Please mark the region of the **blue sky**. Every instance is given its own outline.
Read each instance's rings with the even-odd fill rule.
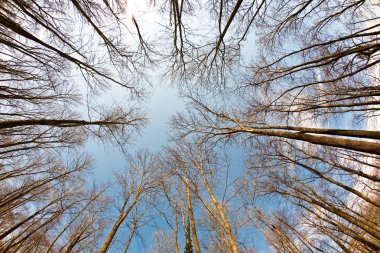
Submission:
[[[167,143],[169,131],[168,125],[171,117],[175,113],[184,109],[184,104],[178,95],[177,89],[164,84],[157,83],[155,88],[151,92],[150,98],[140,104],[145,110],[148,120],[148,124],[143,130],[140,135],[135,135],[133,140],[127,148],[128,152],[132,153],[140,149],[147,149],[152,152],[157,152],[161,150],[161,147]],[[119,171],[125,168],[125,162],[123,156],[118,149],[92,139],[87,145],[87,150],[93,157],[95,164],[94,177],[97,179],[101,178],[103,180],[108,179],[112,179],[112,171]],[[126,91],[122,89],[116,88],[108,95],[110,100],[117,100],[125,98],[121,94]]]

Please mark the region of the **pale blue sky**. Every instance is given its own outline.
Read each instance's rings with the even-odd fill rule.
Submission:
[[[157,84],[156,88],[152,91],[149,99],[141,104],[145,111],[148,119],[148,124],[142,131],[140,135],[135,135],[133,140],[127,147],[127,151],[131,153],[140,149],[147,149],[152,152],[157,152],[161,150],[161,147],[167,143],[168,135],[170,130],[168,126],[171,116],[177,112],[184,109],[184,105],[178,95],[177,89],[168,86],[164,84]],[[112,171],[119,171],[125,168],[125,162],[121,153],[117,148],[106,145],[95,140],[91,140],[87,145],[87,150],[93,157],[95,164],[94,177],[97,179],[112,179],[113,174]],[[111,100],[117,101],[125,97],[121,94],[124,92],[129,92],[122,89],[114,89],[111,95]]]

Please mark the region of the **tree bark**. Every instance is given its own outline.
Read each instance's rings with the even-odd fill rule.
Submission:
[[[352,139],[333,137],[323,135],[319,135],[311,134],[300,132],[280,131],[250,127],[245,127],[243,126],[239,128],[234,128],[218,129],[222,131],[212,133],[215,135],[228,135],[236,133],[249,133],[257,135],[272,136],[304,141],[309,143],[335,147],[356,151],[377,155],[380,155],[380,143],[376,142],[364,141]]]
[[[189,183],[188,179],[186,175],[186,167],[184,163],[182,164],[184,173],[183,179],[185,183],[186,187],[186,191],[187,203],[188,213],[190,220],[191,230],[193,238],[194,245],[195,251],[196,253],[200,253],[200,247],[196,231],[196,227],[193,210],[192,204],[190,191],[189,187]]]
[[[108,249],[120,226],[122,223],[126,218],[136,203],[137,203],[139,195],[136,195],[134,199],[130,206],[122,213],[121,214],[118,218],[111,230],[103,244],[99,252],[99,253],[103,253],[107,252]]]
[[[208,182],[203,169],[203,164],[199,163],[198,166],[201,175],[207,191],[208,192],[215,207],[223,222],[223,226],[225,229],[226,234],[231,248],[233,253],[239,253],[239,251],[229,223],[228,219],[225,214],[222,207],[221,207],[214,194]]]

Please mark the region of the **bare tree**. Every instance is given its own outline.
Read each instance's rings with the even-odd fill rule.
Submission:
[[[342,152],[336,149],[316,147],[304,145],[300,147],[294,143],[277,139],[273,139],[268,147],[253,153],[249,163],[250,185],[255,193],[254,198],[256,202],[261,198],[271,198],[281,203],[284,208],[280,213],[268,214],[256,207],[249,211],[255,214],[252,219],[265,235],[270,243],[280,252],[284,251],[295,252],[303,248],[321,251],[355,252],[355,248],[348,245],[353,244],[361,245],[361,252],[370,252],[379,248],[378,225],[377,218],[369,215],[369,210],[374,211],[379,209],[377,200],[378,196],[378,183],[374,174],[367,167],[376,167],[376,165],[367,162],[362,155]],[[366,189],[357,186],[365,184]],[[284,214],[286,209],[289,214]],[[369,209],[363,209],[364,205]]]
[[[138,108],[118,106],[108,107],[95,105],[87,95],[92,96],[102,93],[112,85],[119,85],[129,93],[136,95],[142,94],[136,85],[129,84],[137,73],[142,81],[142,68],[146,63],[145,52],[141,51],[138,38],[130,31],[123,20],[125,6],[121,2],[65,1],[28,1],[1,1],[0,8],[0,73],[0,157],[1,161],[0,176],[1,188],[0,209],[2,224],[0,235],[1,252],[54,252],[91,251],[96,246],[91,242],[100,240],[104,221],[100,215],[104,207],[103,194],[86,188],[85,175],[90,167],[90,159],[85,155],[79,155],[79,149],[91,135],[105,141],[110,140],[121,148],[130,140],[131,135],[145,123],[145,116]],[[123,35],[138,39],[134,46],[127,45],[119,39]]]
[[[379,77],[376,73],[379,63],[380,49],[378,16],[374,10],[380,4],[371,1],[351,0],[340,2],[319,0],[299,1],[268,0],[252,1],[198,1],[186,0],[150,1],[162,11],[164,30],[157,33],[163,43],[158,55],[167,65],[164,74],[174,79],[190,99],[188,114],[177,115],[173,120],[176,141],[158,164],[155,157],[141,153],[130,159],[130,167],[116,178],[121,193],[117,203],[117,217],[108,224],[104,216],[106,201],[102,190],[90,190],[83,182],[90,165],[88,157],[76,155],[89,136],[112,142],[124,152],[132,134],[139,131],[147,120],[139,108],[119,106],[107,107],[96,104],[91,97],[101,94],[113,85],[118,85],[133,96],[140,97],[146,68],[152,61],[155,52],[152,42],[145,40],[143,28],[134,16],[127,25],[124,12],[128,5],[121,1],[79,1],[75,0],[41,1],[5,0],[0,3],[0,189],[0,252],[63,252],[98,251],[105,252],[121,242],[126,253],[141,225],[148,221],[147,215],[152,207],[163,215],[172,231],[156,233],[157,250],[161,252],[180,251],[180,228],[185,235],[186,247],[200,253],[202,249],[229,252],[244,251],[244,240],[239,233],[239,227],[261,231],[275,252],[368,252],[380,250],[379,220],[376,215],[379,209],[379,179],[380,132],[365,129],[365,120],[379,116]],[[247,148],[247,174],[239,174],[239,180],[219,186],[222,177],[229,177],[218,145],[235,142]],[[254,36],[255,52],[253,61],[241,53]],[[337,122],[348,118],[353,123],[361,123],[356,127],[340,126]],[[270,208],[259,204],[267,199],[279,205]],[[215,105],[207,98],[210,93],[217,96]],[[159,204],[155,203],[157,191],[161,191]],[[100,226],[109,229],[105,237]],[[168,178],[158,177],[158,170]]]
[[[149,198],[152,198],[152,192],[158,185],[158,176],[155,171],[157,165],[156,158],[146,152],[139,152],[133,157],[129,158],[130,167],[126,169],[124,173],[117,176],[118,185],[121,189],[120,197],[121,197],[120,207],[118,207],[118,215],[99,252],[107,252],[120,227],[132,213],[133,209],[142,201],[146,209],[153,200],[149,201]],[[124,251],[126,251],[135,232],[138,220],[142,218],[140,217],[132,223],[133,228]]]
[[[232,198],[226,198],[226,192],[231,191],[226,184],[223,196],[219,196],[219,191],[217,183],[219,164],[215,153],[213,153],[212,148],[183,141],[172,147],[167,150],[168,154],[167,161],[171,161],[170,166],[173,175],[179,177],[185,186],[184,191],[187,196],[191,195],[201,203],[200,208],[194,209],[188,199],[188,211],[189,221],[192,232],[196,252],[200,248],[195,241],[199,239],[198,232],[192,229],[199,226],[204,234],[203,230],[210,232],[211,240],[216,240],[223,250],[230,252],[239,252],[238,245],[238,240],[236,237],[238,223],[233,222],[238,217],[233,217],[233,212],[237,206],[232,209],[228,202]],[[206,237],[203,235],[199,245],[211,243],[211,241],[205,241]],[[204,213],[200,217],[196,218],[193,213],[200,212]],[[186,230],[186,222],[184,226]]]
[[[23,168],[18,173],[14,172],[11,177],[2,180],[1,214],[2,226],[0,238],[2,243],[1,252],[32,251],[36,250],[43,251],[57,250],[61,247],[66,248],[89,248],[85,244],[97,237],[102,230],[95,226],[103,221],[97,215],[101,210],[102,192],[96,190],[92,192],[85,188],[86,183],[83,177],[88,167],[88,159],[79,157],[74,163],[67,164],[49,159],[47,164],[42,164],[43,159],[38,159],[38,163],[35,168]],[[75,236],[69,232],[73,227],[77,228]],[[60,243],[67,239],[67,244]],[[69,221],[63,225],[60,222]],[[83,220],[79,221],[80,216]]]

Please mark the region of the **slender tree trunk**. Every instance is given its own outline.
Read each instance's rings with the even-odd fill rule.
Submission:
[[[48,248],[46,249],[45,253],[47,253],[51,250],[53,246],[59,238],[60,237],[62,236],[65,231],[66,233],[66,231],[78,217],[84,212],[94,199],[90,199],[92,200],[88,202],[71,220],[58,234],[53,240],[50,244]]]
[[[56,127],[74,127],[90,125],[112,125],[123,124],[123,122],[109,121],[87,121],[83,120],[67,119],[63,120],[51,119],[37,119],[33,120],[18,120],[0,121],[0,129],[13,128],[13,127],[26,126],[40,125]]]
[[[137,224],[134,224],[132,229],[128,238],[128,240],[124,249],[124,253],[127,253],[128,250],[131,242],[135,233],[135,232],[137,228]]]
[[[179,253],[178,235],[179,226],[178,217],[178,211],[176,207],[174,207],[174,215],[175,223],[174,236],[175,252],[175,253]]]
[[[229,223],[228,219],[225,214],[222,207],[221,207],[216,198],[208,182],[203,169],[203,164],[199,163],[198,166],[201,175],[204,182],[206,188],[216,209],[218,212],[223,222],[223,226],[225,229],[226,234],[231,248],[233,252],[234,253],[239,253],[239,251]]]
[[[103,253],[107,252],[108,249],[120,226],[122,223],[126,218],[134,206],[137,202],[139,195],[136,195],[134,199],[130,206],[123,212],[122,212],[112,228],[106,239],[103,244],[99,252],[99,253]]]
[[[295,160],[283,154],[280,154],[281,156],[295,164],[296,164],[318,176],[318,177],[338,186],[354,194],[360,198],[375,206],[380,208],[380,203],[375,200],[374,200],[369,196],[360,191],[359,191],[354,188],[348,186],[330,177],[326,176],[326,174],[321,172],[316,169],[305,164]]]
[[[194,245],[195,251],[196,253],[200,253],[200,247],[196,231],[196,226],[194,217],[192,204],[189,186],[188,184],[188,180],[185,174],[184,179],[184,180],[186,184],[187,205],[189,218],[190,218],[191,230],[193,238]]]
[[[375,238],[379,240],[380,240],[380,231],[378,228],[373,226],[375,224],[367,224],[369,223],[363,220],[360,220],[334,206],[330,203],[328,202],[324,203],[321,201],[311,196],[306,196],[304,193],[302,197],[300,194],[291,193],[293,192],[284,191],[280,193],[282,194],[286,194],[287,195],[308,203],[314,205],[318,206],[325,210],[342,218],[356,226]],[[288,185],[288,187],[292,188],[292,187]],[[298,191],[300,189],[294,189]],[[377,250],[380,249],[379,247]]]

